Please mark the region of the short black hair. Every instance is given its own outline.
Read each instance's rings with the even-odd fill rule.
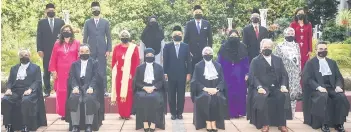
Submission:
[[[198,9],[202,10],[202,7],[199,5],[195,5],[193,9],[194,11]]]
[[[98,2],[95,1],[91,3],[91,7],[97,6],[101,7],[100,6],[99,2]]]
[[[318,46],[319,45],[327,45],[329,44],[325,41],[318,41],[318,43],[316,45],[316,50]]]
[[[50,3],[49,2],[46,6],[46,9],[50,8],[54,8],[55,10],[55,8],[54,4]]]
[[[89,51],[90,49],[90,48],[89,44],[84,44],[86,43],[82,44],[81,43],[80,47],[88,47]]]

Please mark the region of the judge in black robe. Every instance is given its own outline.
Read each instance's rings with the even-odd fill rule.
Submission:
[[[263,39],[261,43],[261,52],[262,54],[254,58],[251,63],[249,76],[250,86],[249,95],[250,101],[248,105],[252,105],[249,112],[250,118],[250,123],[256,126],[257,130],[258,129],[262,128],[262,132],[269,132],[269,126],[278,126],[282,132],[287,132],[286,124],[286,120],[292,118],[291,115],[292,114],[286,115],[287,111],[291,112],[290,101],[290,97],[288,91],[288,76],[285,68],[281,58],[271,54],[272,52],[273,44],[272,40],[268,39]]]
[[[143,128],[145,132],[151,132],[155,131],[155,128],[165,129],[165,123],[166,105],[164,84],[165,82],[164,74],[162,66],[156,63],[154,63],[155,59],[155,51],[151,48],[146,48],[144,52],[144,58],[145,62],[137,67],[136,73],[133,82],[134,102],[135,100],[134,109],[136,113],[136,130]]]
[[[340,132],[345,132],[343,125],[346,120],[346,116],[348,116],[350,106],[343,89],[344,81],[336,62],[332,59],[326,58],[327,52],[327,46],[325,42],[319,42],[316,47],[317,49],[317,56],[307,62],[304,69],[302,78],[303,80],[303,104],[304,124],[309,124],[313,129],[321,128],[323,132],[330,132],[329,127],[333,127]]]
[[[69,75],[68,92],[68,98],[66,103],[67,107],[66,112],[66,122],[69,122],[70,128],[68,128],[74,132],[78,132],[80,128],[87,132],[91,132],[92,130],[97,131],[102,124],[102,119],[103,114],[101,111],[100,107],[104,107],[103,102],[100,98],[104,93],[103,85],[102,85],[97,82],[103,82],[100,77],[98,73],[98,66],[97,62],[90,57],[90,51],[88,45],[81,45],[79,52],[80,56],[80,60],[77,61],[72,64]]]
[[[44,100],[42,92],[42,84],[41,71],[39,66],[30,62],[30,52],[27,50],[21,50],[19,53],[21,63],[16,65],[11,68],[10,73],[6,87],[8,88],[4,95],[1,102],[1,113],[3,116],[3,123],[5,126],[7,132],[11,132],[19,130],[26,132],[32,131],[36,131],[40,126],[47,126],[46,111],[45,112]]]
[[[194,104],[194,109],[193,122],[197,130],[204,128],[211,132],[216,132],[218,127],[220,129],[225,129],[224,118],[229,114],[225,114],[226,111],[228,113],[226,103],[227,103],[225,94],[226,88],[224,83],[223,76],[222,68],[220,64],[212,60],[213,56],[213,49],[209,47],[205,47],[202,52],[204,60],[203,60],[196,64],[191,82],[191,98]]]

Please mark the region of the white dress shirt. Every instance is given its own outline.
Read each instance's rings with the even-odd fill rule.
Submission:
[[[52,25],[54,28],[54,18],[48,18],[49,26],[50,24],[50,20],[52,20]]]
[[[271,67],[272,65],[271,62],[272,64],[271,60],[271,56],[264,56],[265,59],[269,64]]]
[[[84,77],[86,73],[86,71],[88,60],[81,60],[81,68],[80,77]]]
[[[25,79],[27,75],[27,71],[26,71],[30,63],[30,62],[26,64],[20,64],[20,66],[17,73],[17,77],[16,80],[24,80]]]
[[[201,30],[202,20],[201,18],[200,21],[195,20],[196,26],[198,26],[198,22],[199,22],[199,26]]]
[[[94,22],[96,26],[98,25],[99,21],[100,18],[94,18]]]
[[[257,30],[259,33],[259,26],[261,25],[257,24],[252,23],[252,24],[254,28],[255,31],[257,26]]]

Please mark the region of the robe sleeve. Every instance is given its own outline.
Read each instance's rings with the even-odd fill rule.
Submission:
[[[262,86],[258,79],[257,78],[258,71],[256,70],[259,70],[257,66],[259,65],[256,64],[257,60],[258,59],[253,59],[250,65],[249,75],[251,76],[250,82],[251,80],[255,90],[256,89],[257,89],[258,86]]]
[[[314,75],[313,70],[314,72],[313,65],[313,61],[311,60],[309,61],[305,64],[305,66],[303,70],[302,78],[303,84],[305,84],[309,87],[314,90],[316,90],[317,87],[319,87],[319,85],[315,80],[313,77],[314,77]]]
[[[99,77],[98,73],[97,69],[98,71],[98,63],[94,61],[93,64],[93,68],[92,72],[93,70],[92,77],[93,75],[91,82],[90,80],[89,88],[93,88],[95,90],[96,87],[97,89],[96,83],[97,85],[97,78]]]
[[[57,67],[57,55],[59,54],[57,54],[59,46],[59,42],[57,41],[54,45],[51,56],[49,64],[49,70],[50,72],[55,71],[56,71]]]
[[[13,67],[11,67],[10,74],[8,78],[7,85],[7,89],[11,89],[15,81],[16,73],[15,68]]]
[[[225,86],[224,83],[223,74],[224,76],[223,71],[221,66],[219,66],[219,70],[217,72],[219,73],[218,78],[218,83],[216,87],[219,91],[224,91]]]
[[[29,88],[33,90],[31,91],[34,92],[40,87],[42,82],[41,71],[39,66],[36,66],[35,73],[35,80],[31,85]]]
[[[75,67],[73,63],[70,69],[69,76],[70,82],[69,80],[72,89],[76,87],[79,87],[78,82],[78,80],[76,79],[74,75],[75,73]]]
[[[134,84],[133,87],[134,93],[140,90],[141,90],[141,87],[142,89],[144,85],[142,79],[141,81],[141,76],[142,74],[140,73],[143,71],[141,71],[139,66],[136,70],[136,72],[133,80]]]
[[[338,86],[342,88],[343,88],[344,84],[344,79],[340,71],[336,62],[334,61],[333,60],[335,71],[336,80],[335,78],[336,82],[336,86]]]
[[[198,81],[199,77],[197,75],[199,71],[198,72],[199,68],[196,66],[195,65],[195,69],[193,75],[193,76],[190,83],[191,87],[190,85],[191,89],[191,98],[193,103],[195,101],[195,97],[196,97],[199,91],[199,89],[203,89],[204,87],[205,86]]]
[[[288,87],[289,83],[289,81],[288,74],[285,67],[283,62],[281,58],[279,59],[280,63],[280,64],[282,68],[281,71],[282,69],[281,74],[282,74],[281,85],[283,85],[287,87],[288,89],[289,85]]]
[[[158,81],[154,83],[154,88],[155,86],[157,90],[159,90],[163,89],[164,81],[165,79],[163,69],[162,68],[158,70],[160,71],[157,73],[159,77],[160,76],[161,76],[161,80],[156,80]]]

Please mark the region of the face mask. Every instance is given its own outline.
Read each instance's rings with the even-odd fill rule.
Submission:
[[[195,16],[195,19],[202,19],[202,14],[195,14],[194,18]]]
[[[182,41],[182,36],[177,35],[173,37],[173,39],[175,42],[179,42]]]
[[[55,12],[51,11],[49,12],[47,12],[47,16],[51,18],[53,18],[55,16]]]
[[[81,60],[88,60],[90,56],[90,54],[80,54],[80,56],[79,56]]]
[[[156,57],[145,57],[145,61],[148,63],[150,63],[154,62],[155,58]]]
[[[320,51],[319,53],[318,51],[318,56],[320,57],[324,57],[323,58],[327,56],[328,52],[329,51]]]
[[[303,14],[298,14],[297,16],[298,20],[303,20],[305,17],[305,15]]]
[[[101,11],[94,11],[91,13],[95,16],[99,16],[100,12]]]
[[[293,42],[295,38],[294,36],[287,36],[285,37],[286,41],[291,42]]]
[[[262,53],[264,56],[268,56],[271,55],[272,51],[271,49],[264,49],[263,48]]]
[[[21,59],[20,57],[20,62],[23,64],[28,64],[30,60],[28,57],[22,57]]]
[[[151,24],[149,25],[153,26],[157,25],[157,22],[153,21],[149,23]]]
[[[73,34],[69,32],[63,32],[62,35],[64,38],[68,38],[72,37]]]
[[[213,56],[214,55],[205,55],[203,56],[204,60],[208,61],[212,60]]]
[[[254,23],[259,23],[259,18],[255,17],[250,20]]]
[[[126,43],[125,44],[129,42],[129,39],[127,38],[121,38],[122,43]]]
[[[240,42],[240,41],[239,37],[229,37],[229,40],[227,40],[231,43],[236,43]]]

